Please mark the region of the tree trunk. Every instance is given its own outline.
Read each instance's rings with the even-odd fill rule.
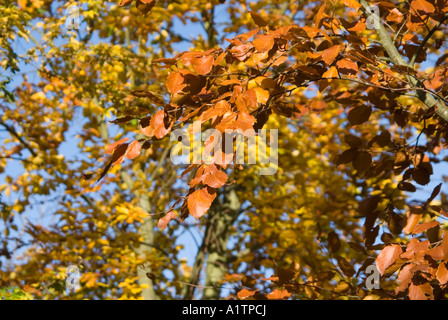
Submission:
[[[227,245],[229,238],[229,231],[239,214],[241,205],[234,186],[225,191],[223,203],[219,203],[214,209],[213,216],[213,226],[210,239],[209,253],[207,260],[206,276],[204,293],[202,298],[205,300],[215,300],[219,299],[221,291],[221,282],[227,271],[228,261],[230,257],[227,249]]]

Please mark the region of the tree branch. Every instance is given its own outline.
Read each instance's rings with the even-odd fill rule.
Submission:
[[[410,67],[399,53],[383,24],[381,22],[379,17],[371,10],[369,5],[366,0],[360,0],[364,14],[368,17],[375,20],[375,25],[377,25],[376,31],[380,39],[382,45],[394,64],[404,66]],[[447,122],[448,122],[448,107],[437,100],[430,94],[421,90],[416,90],[416,95],[425,105],[428,109],[435,107],[437,115]],[[413,89],[424,88],[426,89],[422,82],[415,76],[409,75],[405,75],[406,79],[416,88]]]

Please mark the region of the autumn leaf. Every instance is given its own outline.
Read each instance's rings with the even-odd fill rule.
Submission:
[[[347,6],[356,10],[360,9],[362,5],[357,1],[355,0],[342,0],[343,3]]]
[[[203,183],[213,188],[219,188],[223,186],[224,186],[227,181],[228,177],[226,173],[218,169],[217,169],[215,165],[212,165],[211,168],[212,168],[209,174],[203,179]]]
[[[420,220],[422,216],[422,214],[414,214],[411,212],[409,212],[406,226],[402,229],[405,234],[409,234],[413,233],[413,230]]]
[[[158,224],[157,222],[157,227],[161,229],[162,230],[166,229],[167,226],[170,221],[176,218],[176,215],[174,211],[171,211],[167,213],[163,218],[159,219]]]
[[[433,300],[434,298],[433,294],[433,290],[430,284],[429,283],[425,283],[420,285],[416,285],[412,283],[409,287],[409,296],[410,300]]]
[[[358,73],[358,67],[357,63],[347,58],[346,58],[339,60],[336,65],[339,72],[343,74],[349,74],[353,75],[357,73]]]
[[[259,35],[253,40],[253,44],[255,48],[258,52],[265,52],[271,50],[274,45],[274,37],[271,35]]]
[[[437,270],[436,277],[440,284],[446,284],[448,281],[448,270],[446,266],[445,262],[441,262]]]
[[[279,300],[287,298],[288,298],[292,295],[286,289],[280,290],[281,289],[276,289],[267,295],[267,298],[270,300]]]
[[[112,154],[113,152],[117,147],[118,146],[128,141],[130,139],[128,138],[122,138],[122,139],[112,144],[107,146],[106,149],[106,153],[108,154]]]
[[[262,104],[266,104],[269,99],[270,94],[268,93],[270,92],[259,87],[252,89],[255,91],[256,95],[256,99],[258,103]]]
[[[209,73],[211,70],[214,64],[214,58],[211,54],[203,57],[191,59],[191,63],[194,69],[197,73],[201,75],[205,75]]]
[[[434,13],[435,9],[435,7],[429,2],[425,0],[415,0],[411,2],[411,6],[414,10],[418,11],[421,11],[425,13]]]
[[[132,3],[134,0],[122,0],[119,6],[126,6]]]
[[[126,153],[126,158],[131,159],[131,160],[139,156],[141,151],[141,145],[139,141],[135,140],[136,141],[131,142],[128,147]]]
[[[323,51],[322,55],[322,59],[324,60],[327,65],[331,65],[336,58],[339,54],[341,50],[341,46],[339,45],[335,45]]]
[[[260,27],[264,27],[268,25],[268,22],[259,14],[253,11],[251,11],[249,12],[252,18],[259,28]]]
[[[368,121],[372,112],[372,108],[369,106],[364,105],[360,105],[350,110],[348,114],[348,119],[351,125],[359,125],[364,123]]]
[[[182,84],[184,83],[184,78],[181,73],[177,72],[173,72],[168,75],[168,76],[166,84],[169,92],[174,95],[174,94],[178,93],[183,90],[184,87],[185,89],[186,84]]]
[[[188,207],[190,214],[197,219],[203,216],[209,209],[213,201],[216,196],[216,192],[212,189],[205,187],[206,188],[199,189],[190,194],[187,199]]]
[[[376,259],[376,265],[381,275],[383,275],[387,268],[394,264],[395,262],[399,257],[402,252],[400,245],[389,245],[391,246],[386,246],[379,254]]]
[[[240,300],[243,300],[248,298],[254,295],[258,290],[249,290],[245,288],[244,288],[238,292],[237,295]]]
[[[330,82],[332,78],[337,78],[338,76],[338,71],[336,67],[334,66],[333,65],[330,69],[325,72],[322,76],[322,78],[327,79],[331,79],[329,80]]]
[[[326,0],[319,9],[313,19],[315,23],[315,27],[319,29],[321,27],[322,19],[323,19],[325,15],[324,11],[326,6]]]
[[[386,20],[389,21],[399,23],[403,20],[403,15],[397,8],[393,8],[395,9],[391,10],[389,14],[387,15]]]
[[[429,229],[437,226],[440,225],[440,222],[436,221],[431,221],[433,222],[429,222],[418,225],[412,230],[412,234],[418,234]]]

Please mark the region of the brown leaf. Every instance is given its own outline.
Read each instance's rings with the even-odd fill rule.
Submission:
[[[256,25],[260,27],[264,27],[268,25],[268,22],[259,14],[253,11],[251,11],[249,12]]]
[[[441,191],[442,183],[440,183],[440,184],[436,186],[432,192],[431,196],[430,197],[426,202],[426,204],[428,204],[435,199],[440,192]]]
[[[376,259],[376,265],[381,275],[383,275],[387,268],[391,266],[399,257],[402,252],[400,245],[389,245],[391,246],[386,246],[379,254]]]
[[[430,181],[430,172],[426,169],[428,168],[421,166],[417,166],[412,172],[412,177],[417,183],[421,185],[425,185],[429,183]]]
[[[402,182],[398,185],[398,189],[404,191],[411,192],[415,192],[417,190],[415,186],[411,183],[407,182]]]
[[[370,167],[372,162],[372,157],[370,153],[366,151],[360,151],[362,152],[357,152],[353,161],[353,165],[355,169],[359,172],[363,172],[367,171]]]
[[[154,6],[156,2],[156,0],[137,0],[136,5],[137,9],[141,12],[139,13],[145,14],[149,12]]]
[[[132,3],[134,1],[132,0],[122,0],[119,6],[126,6]]]
[[[444,255],[443,259],[446,260],[448,260],[448,231],[444,233],[442,242],[440,246],[440,247],[442,250]]]
[[[204,187],[206,188],[199,189],[195,191],[189,195],[187,200],[188,204],[188,209],[191,215],[197,219],[203,216],[209,209],[212,203],[216,196],[216,193],[214,189],[211,189],[209,192],[210,188]]]
[[[352,277],[356,272],[352,264],[348,262],[345,258],[338,256],[336,258],[338,262],[338,264],[344,274],[349,277]]]
[[[337,165],[342,164],[344,164],[352,162],[355,157],[356,153],[357,155],[357,150],[352,148],[347,150],[346,150],[340,155],[335,158],[335,162]]]
[[[112,164],[113,165],[122,163],[126,154],[129,144],[127,143],[123,144],[121,144],[117,147],[114,150],[111,158]]]
[[[341,244],[340,240],[338,236],[335,232],[331,231],[328,235],[328,245],[331,252],[332,253],[333,253],[337,252],[340,248]]]
[[[131,91],[131,93],[132,95],[137,97],[144,98],[144,97],[148,98],[153,102],[156,104],[162,105],[164,102],[158,97],[153,93],[149,91],[141,90],[134,90],[136,91]]]
[[[368,121],[372,112],[372,108],[369,106],[364,105],[360,105],[350,110],[348,114],[348,119],[351,125],[359,125],[364,123]]]

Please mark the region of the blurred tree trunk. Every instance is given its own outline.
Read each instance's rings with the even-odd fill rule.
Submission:
[[[224,187],[208,212],[209,213],[201,247],[199,248],[193,268],[189,284],[185,287],[184,294],[184,299],[187,300],[193,299],[194,295],[195,289],[200,286],[200,276],[201,270],[206,262],[205,287],[202,298],[205,299],[219,299],[221,291],[221,286],[220,282],[227,271],[228,261],[230,257],[227,250],[227,245],[230,233],[230,229],[239,215],[240,211],[241,203],[238,198],[235,185]]]

